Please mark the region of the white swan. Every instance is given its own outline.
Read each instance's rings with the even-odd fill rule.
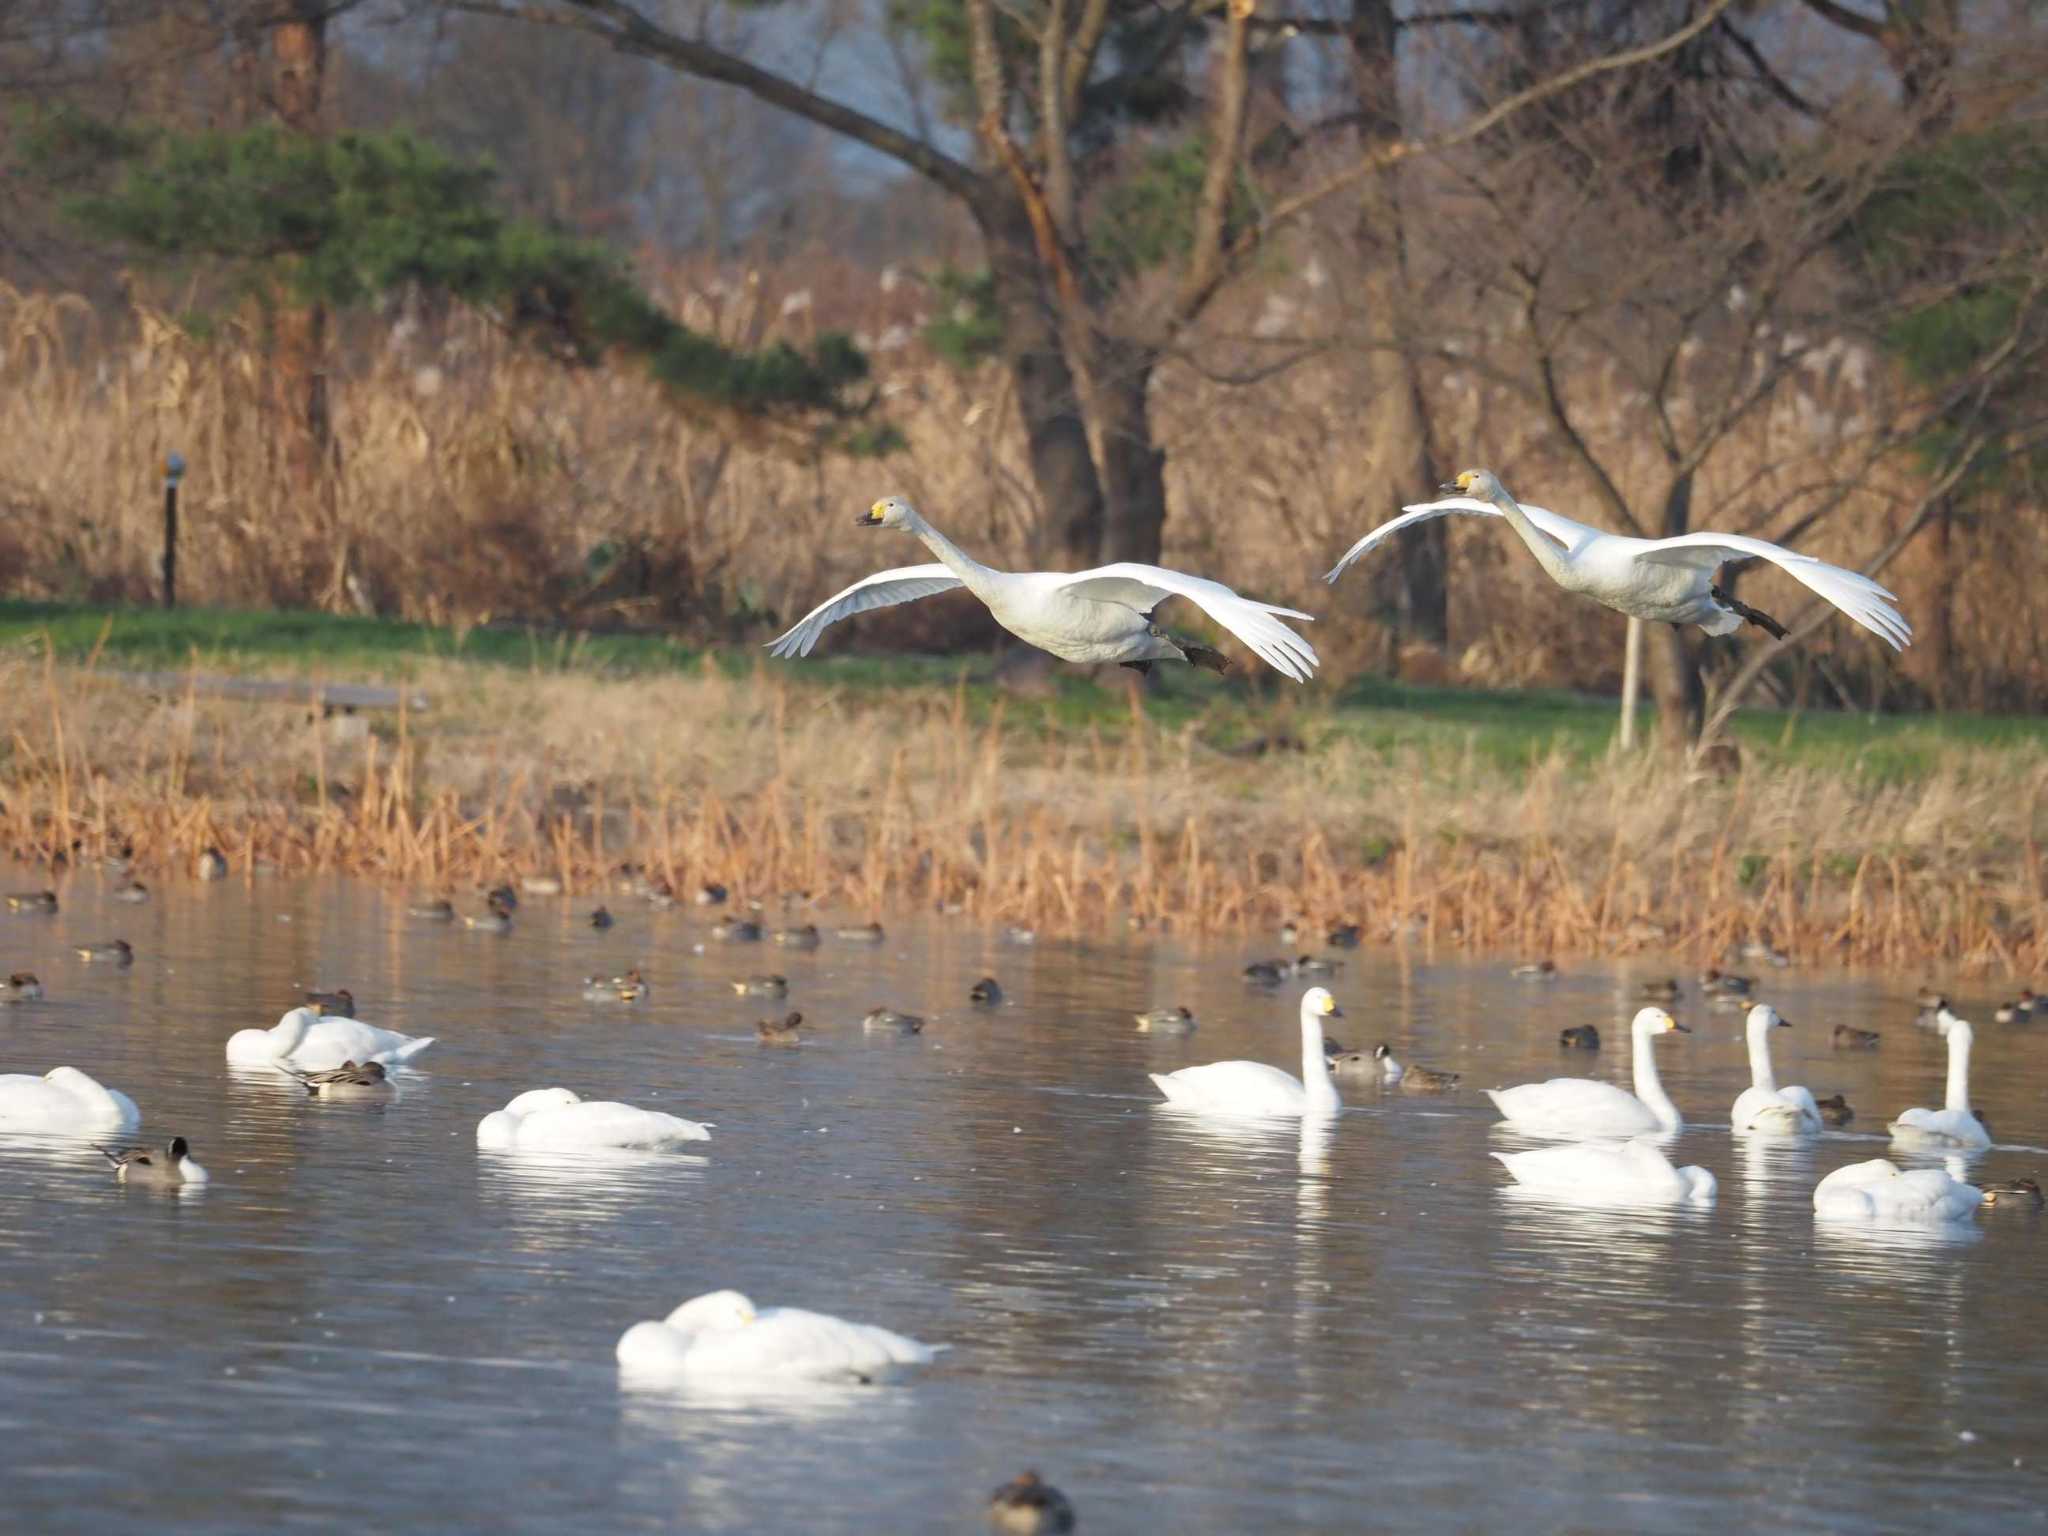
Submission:
[[[1310,622],[1311,615],[1246,599],[1220,583],[1145,564],[1119,563],[1072,574],[1003,572],[981,565],[963,553],[900,496],[878,501],[856,521],[860,526],[898,528],[917,536],[937,557],[939,563],[885,570],[862,580],[818,606],[768,647],[776,657],[807,656],[826,627],[851,615],[915,600],[965,585],[988,608],[999,624],[1013,635],[1062,659],[1083,664],[1120,663],[1144,672],[1157,660],[1185,660],[1221,673],[1228,663],[1214,649],[1172,637],[1152,622],[1154,609],[1171,597],[1186,598],[1281,673],[1305,683],[1319,662],[1313,648],[1279,621],[1285,617]]]
[[[477,1128],[477,1146],[488,1150],[565,1151],[617,1149],[651,1149],[710,1139],[710,1127],[674,1115],[610,1101],[589,1102],[565,1087],[530,1090],[516,1096],[502,1109],[483,1117]]]
[[[231,1036],[226,1045],[226,1060],[231,1065],[259,1067],[286,1067],[309,1073],[330,1070],[351,1062],[361,1065],[373,1062],[388,1066],[407,1064],[434,1043],[434,1037],[413,1037],[348,1018],[321,1015],[310,1006],[289,1009],[271,1029],[244,1029]]]
[[[0,1132],[36,1132],[86,1134],[108,1131],[127,1132],[138,1128],[142,1119],[134,1101],[120,1091],[107,1088],[77,1068],[61,1066],[40,1077],[23,1074],[0,1074]]]
[[[746,1295],[725,1289],[680,1304],[665,1320],[637,1322],[622,1335],[615,1350],[621,1368],[634,1375],[696,1380],[779,1379],[874,1381],[898,1374],[904,1366],[930,1364],[943,1346],[931,1346],[882,1328],[796,1308],[757,1309]]]
[[[1639,1204],[1711,1203],[1718,1194],[1714,1174],[1700,1166],[1674,1167],[1662,1151],[1647,1141],[1594,1140],[1570,1145],[1514,1153],[1492,1152],[1518,1184],[1540,1193],[1591,1202]]]
[[[1645,621],[1698,625],[1710,634],[1726,635],[1751,622],[1782,639],[1787,632],[1775,620],[1728,595],[1713,580],[1723,563],[1759,558],[1772,563],[1899,651],[1911,641],[1911,627],[1889,601],[1895,595],[1868,577],[1750,536],[1703,531],[1653,541],[1599,530],[1541,508],[1516,503],[1490,471],[1465,470],[1443,491],[1459,493],[1438,501],[1404,507],[1401,515],[1372,530],[1346,553],[1324,579],[1333,583],[1351,564],[1393,534],[1423,521],[1455,513],[1504,517],[1558,586]]]
[[[1329,1075],[1323,1043],[1322,1019],[1342,1016],[1330,991],[1317,986],[1304,993],[1300,1008],[1303,1077],[1299,1079],[1266,1064],[1236,1059],[1149,1076],[1173,1106],[1214,1114],[1285,1117],[1336,1114],[1342,1104]]]
[[[1819,1134],[1824,1128],[1820,1110],[1810,1090],[1801,1086],[1777,1087],[1770,1055],[1769,1037],[1771,1029],[1790,1026],[1769,1004],[1756,1004],[1747,1012],[1746,1031],[1753,1085],[1740,1094],[1732,1107],[1731,1122],[1733,1131],[1791,1135]]]
[[[1981,1191],[1939,1169],[1918,1169],[1905,1173],[1887,1159],[1876,1159],[1841,1167],[1821,1180],[1812,1195],[1816,1216],[1833,1219],[1917,1222],[1963,1221],[1971,1218],[1981,1202]]]
[[[1654,1059],[1652,1041],[1655,1035],[1672,1031],[1691,1032],[1664,1009],[1650,1005],[1637,1012],[1630,1026],[1634,1093],[1603,1082],[1580,1078],[1561,1078],[1486,1092],[1505,1119],[1517,1129],[1537,1134],[1579,1138],[1619,1138],[1679,1131],[1684,1123],[1680,1113],[1662,1089]]]
[[[1968,1022],[1950,1013],[1944,1004],[1941,1014],[1941,1030],[1947,1037],[1949,1059],[1944,1109],[1907,1108],[1888,1127],[1895,1144],[1919,1150],[1978,1150],[1991,1146],[1990,1134],[1971,1110],[1968,1091],[1968,1072],[1973,1030]]]

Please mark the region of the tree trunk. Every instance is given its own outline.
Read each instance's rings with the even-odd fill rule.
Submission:
[[[1067,360],[1055,311],[1043,286],[1042,269],[1026,212],[1012,200],[1004,198],[996,210],[977,209],[978,220],[987,245],[996,305],[1002,324],[1001,352],[1015,385],[1033,479],[1041,500],[1052,547],[1044,555],[1072,569],[1094,564],[1104,529],[1104,492],[1090,449],[1075,381]]]
[[[1944,496],[1933,519],[1933,552],[1934,578],[1922,635],[1916,636],[1916,649],[1922,650],[1921,669],[1930,698],[1938,711],[1944,711],[1953,705],[1953,681],[1956,663],[1953,630],[1953,605],[1959,570],[1954,547],[1954,516],[1951,498]]]
[[[1125,561],[1157,563],[1161,555],[1166,506],[1164,479],[1166,455],[1154,445],[1149,414],[1149,384],[1155,363],[1138,348],[1106,344],[1100,349],[1101,371],[1095,381],[1094,402],[1101,443],[1105,519],[1095,559],[1101,564]]]
[[[1684,626],[1657,624],[1649,626],[1647,672],[1658,715],[1658,743],[1669,754],[1685,753],[1696,739],[1704,720],[1704,690],[1695,647]],[[1662,536],[1671,537],[1688,532],[1692,478],[1690,473],[1677,476],[1666,495]]]

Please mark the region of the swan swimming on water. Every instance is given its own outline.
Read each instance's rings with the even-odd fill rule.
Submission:
[[[313,1007],[303,1006],[288,1010],[272,1028],[239,1030],[227,1041],[226,1058],[230,1065],[292,1068],[308,1072],[330,1071],[348,1064],[406,1065],[434,1044],[434,1037],[413,1037],[348,1018],[319,1015]]]
[[[1635,1204],[1709,1204],[1717,1197],[1716,1176],[1701,1166],[1675,1167],[1660,1149],[1645,1140],[1593,1140],[1574,1144],[1513,1153],[1493,1152],[1518,1185],[1548,1195],[1596,1203]]]
[[[941,1349],[879,1327],[796,1308],[758,1308],[741,1292],[726,1290],[699,1296],[678,1306],[664,1320],[635,1323],[618,1341],[615,1354],[622,1369],[633,1376],[688,1380],[781,1379],[872,1382],[897,1376],[905,1367],[931,1363]]]
[[[1747,535],[1700,532],[1653,540],[1608,533],[1538,507],[1518,504],[1489,470],[1460,472],[1444,500],[1404,507],[1401,514],[1362,537],[1324,578],[1333,584],[1348,567],[1394,533],[1421,522],[1454,513],[1504,517],[1558,586],[1645,621],[1698,625],[1711,635],[1727,635],[1749,622],[1784,640],[1788,632],[1777,621],[1731,596],[1713,581],[1724,563],[1753,559],[1769,561],[1899,651],[1910,642],[1912,629],[1890,602],[1894,595],[1869,577]]]
[[[497,1151],[599,1151],[611,1149],[654,1149],[710,1139],[710,1126],[679,1117],[611,1101],[585,1101],[572,1090],[557,1087],[525,1091],[479,1122],[476,1141],[480,1148]]]
[[[1980,1150],[1992,1144],[1989,1133],[1970,1107],[1968,1088],[1969,1059],[1973,1038],[1971,1024],[1950,1012],[1944,1004],[1941,1010],[1942,1031],[1947,1037],[1949,1058],[1945,1102],[1943,1109],[1907,1108],[1888,1127],[1895,1144],[1917,1150]]]
[[[0,1131],[81,1134],[105,1131],[132,1132],[142,1121],[135,1102],[122,1092],[107,1088],[77,1068],[62,1065],[39,1077],[25,1074],[0,1074]]]
[[[1790,1026],[1769,1004],[1756,1004],[1747,1012],[1746,1032],[1753,1085],[1740,1094],[1732,1107],[1731,1122],[1734,1131],[1792,1135],[1819,1134],[1824,1128],[1822,1115],[1811,1091],[1804,1087],[1777,1088],[1770,1054],[1769,1037],[1772,1029]]]
[[[1331,993],[1318,986],[1305,992],[1300,1007],[1303,1076],[1299,1079],[1264,1063],[1235,1060],[1190,1067],[1166,1074],[1150,1074],[1151,1079],[1174,1107],[1228,1115],[1289,1117],[1336,1114],[1342,1105],[1330,1076],[1323,1042],[1323,1019],[1342,1016]]]
[[[1118,563],[1077,573],[1005,572],[977,563],[929,524],[903,497],[891,497],[877,502],[856,521],[859,526],[897,528],[920,539],[939,563],[885,570],[861,580],[818,606],[768,647],[776,657],[808,656],[825,627],[853,615],[966,586],[1004,629],[1030,644],[1064,660],[1084,664],[1119,663],[1144,673],[1159,660],[1186,661],[1221,673],[1227,660],[1210,647],[1173,637],[1152,621],[1156,608],[1171,597],[1186,598],[1285,676],[1306,683],[1319,661],[1313,649],[1279,620],[1311,621],[1312,615],[1247,599],[1220,583],[1146,564]]]
[[[1634,1093],[1592,1079],[1562,1078],[1486,1092],[1513,1128],[1535,1134],[1579,1138],[1612,1138],[1675,1132],[1684,1126],[1680,1113],[1661,1087],[1651,1044],[1657,1034],[1690,1031],[1659,1006],[1641,1008],[1631,1023],[1631,1043]]]
[[[1813,1203],[1817,1217],[1828,1219],[1921,1223],[1970,1220],[1982,1201],[1981,1191],[1937,1168],[1902,1171],[1887,1159],[1875,1159],[1841,1167],[1821,1180],[1814,1192]]]

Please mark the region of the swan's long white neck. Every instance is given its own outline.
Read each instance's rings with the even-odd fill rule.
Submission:
[[[1637,1023],[1632,1028],[1632,1067],[1634,1092],[1667,1130],[1675,1130],[1683,1124],[1682,1116],[1662,1088],[1655,1062],[1653,1043],[1653,1027],[1646,1023]]]
[[[1500,511],[1546,572],[1561,585],[1567,585],[1572,572],[1571,564],[1556,541],[1537,528],[1503,486],[1496,481],[1497,494],[1488,498]]]
[[[1335,1113],[1341,1106],[1341,1100],[1331,1078],[1324,1049],[1321,1016],[1305,1003],[1300,1014],[1303,1046],[1302,1079],[1311,1112]]]
[[[1747,1027],[1748,1051],[1753,1087],[1768,1092],[1776,1092],[1778,1088],[1771,1059],[1769,1041],[1771,1029],[1775,1027],[1767,1015],[1752,1018]]]
[[[903,528],[916,537],[976,595],[984,597],[993,571],[968,556],[914,510],[908,510],[904,519]]]
[[[1947,1032],[1949,1055],[1945,1108],[1950,1111],[1969,1113],[1968,1076],[1969,1058],[1973,1037],[1971,1027],[1965,1022],[1958,1020],[1949,1025]]]

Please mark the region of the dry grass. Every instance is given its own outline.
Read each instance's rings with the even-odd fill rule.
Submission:
[[[141,868],[184,872],[209,842],[226,849],[236,870],[341,871],[437,891],[546,871],[577,892],[609,891],[618,864],[642,864],[683,891],[710,879],[757,898],[802,889],[864,914],[935,905],[1058,931],[1267,929],[1283,915],[1366,922],[1369,933],[1414,932],[1436,945],[1565,955],[1655,946],[1708,959],[1734,939],[1764,930],[1800,958],[2038,975],[2048,964],[2048,913],[2039,851],[2048,768],[2026,753],[1959,753],[1939,774],[1913,785],[1872,786],[1836,770],[1752,767],[1729,781],[1690,779],[1649,760],[1582,768],[1556,756],[1525,773],[1369,748],[1301,720],[1309,750],[1246,762],[1136,717],[1118,733],[1036,731],[1021,715],[975,724],[962,694],[937,688],[861,695],[716,674],[610,682],[448,665],[422,679],[441,703],[432,719],[310,721],[303,712],[179,695],[149,700],[88,668],[0,661],[0,695],[18,704],[5,753],[0,848],[37,861],[74,846],[87,857],[131,843]]]

